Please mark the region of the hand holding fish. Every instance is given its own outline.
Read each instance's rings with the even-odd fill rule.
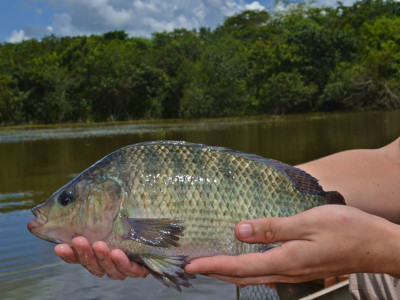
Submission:
[[[91,273],[98,277],[102,277],[106,274],[112,279],[123,280],[127,277],[146,277],[149,273],[146,269],[131,261],[128,258],[124,252],[118,249],[110,251],[108,245],[104,242],[100,241],[96,242],[91,246],[87,239],[84,237],[77,237],[72,240],[72,248],[66,244],[60,244],[55,247],[55,253],[66,262],[81,264]]]
[[[235,256],[218,256],[195,259],[184,269],[189,273],[201,273],[205,275],[241,286],[282,282],[294,283],[344,274],[359,272],[382,273],[388,273],[400,277],[398,267],[400,260],[393,257],[390,253],[395,249],[400,252],[400,232],[397,225],[379,217],[371,215],[354,208],[346,206],[328,205],[314,208],[293,216],[282,218],[270,218],[250,220],[239,223],[235,229],[236,236],[241,240],[248,243],[271,243],[279,241],[285,241],[282,245],[262,253],[252,253]]]

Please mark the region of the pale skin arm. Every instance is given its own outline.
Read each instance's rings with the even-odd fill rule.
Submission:
[[[386,146],[379,149],[364,149],[352,150],[341,152],[313,161],[297,166],[317,178],[325,191],[334,190],[340,191],[346,200],[346,204],[350,206],[356,207],[366,212],[383,217],[400,225],[400,137],[393,142]]]
[[[323,206],[291,217],[250,220],[239,223],[235,229],[237,237],[246,242],[264,242],[287,241],[281,246],[263,253],[244,254],[236,257],[222,256],[196,259],[186,266],[186,272],[204,274],[239,285],[262,284],[277,282],[297,282],[349,273],[362,272],[388,273],[400,278],[399,268],[400,264],[400,227],[384,219],[369,214],[355,208],[342,206]],[[381,149],[369,150],[352,150],[339,153],[298,166],[318,179],[325,190],[338,190],[343,194],[348,205],[357,207],[370,213],[379,215],[400,224],[400,138]],[[97,242],[91,247],[85,238],[79,237],[73,240],[73,249],[66,245],[56,245],[55,252],[67,262],[80,263],[92,273],[98,276],[106,275],[115,279],[123,279],[128,276],[135,277],[145,277],[148,273],[145,269],[129,261],[125,254],[119,250],[109,251],[105,242]],[[244,236],[246,228],[251,230]]]

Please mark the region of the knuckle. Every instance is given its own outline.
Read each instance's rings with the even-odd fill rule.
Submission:
[[[245,262],[245,263],[238,265],[234,268],[233,272],[236,277],[243,278],[248,277],[252,270],[251,264],[249,264]]]
[[[136,270],[137,269],[133,270],[130,270],[126,272],[123,273],[130,277],[135,277],[133,278],[141,277],[143,272],[140,270]]]
[[[104,275],[104,273],[99,271],[89,270],[88,270],[90,273],[100,278],[102,278]]]
[[[265,222],[263,228],[262,227],[263,233],[263,238],[268,241],[276,241],[276,237],[279,230],[279,228],[270,220],[269,220]]]
[[[107,272],[107,275],[110,279],[115,280],[123,280],[127,277],[117,274],[108,274]]]

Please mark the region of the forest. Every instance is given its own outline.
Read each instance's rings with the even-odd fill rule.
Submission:
[[[214,29],[204,27],[195,30],[177,29],[171,32],[154,32],[150,38],[130,37],[125,31],[112,31],[100,35],[65,37],[47,36],[40,40],[33,39],[17,43],[0,43],[0,125],[114,121],[145,119],[196,118],[313,112],[395,109],[400,107],[400,2],[393,0],[361,0],[348,7],[339,2],[336,7],[322,7],[301,3],[279,11],[245,11],[225,19],[223,23]]]

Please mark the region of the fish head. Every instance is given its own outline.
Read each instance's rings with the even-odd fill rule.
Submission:
[[[120,204],[124,197],[125,193],[120,182],[107,175],[95,174],[99,172],[88,172],[88,174],[83,173],[57,191],[45,202],[33,208],[32,211],[36,218],[30,222],[27,226],[31,233],[45,240],[55,243],[64,243],[71,244],[72,239],[77,236],[85,236],[92,243],[99,240],[103,240],[110,232],[113,226],[113,222],[120,208]]]

